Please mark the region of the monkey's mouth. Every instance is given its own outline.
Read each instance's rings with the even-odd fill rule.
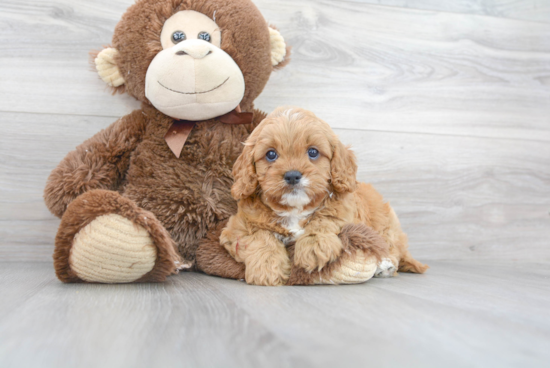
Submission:
[[[196,92],[183,92],[172,89],[165,86],[159,81],[157,81],[159,85],[168,90],[173,92],[186,95],[190,95],[203,94],[208,93],[215,90],[219,88],[223,85],[228,81],[230,77],[229,77],[217,86],[211,89],[206,91]]]

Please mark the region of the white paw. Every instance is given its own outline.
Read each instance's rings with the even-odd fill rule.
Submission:
[[[393,276],[396,270],[396,268],[389,258],[384,258],[378,265],[374,277],[380,278],[384,278],[391,277]]]

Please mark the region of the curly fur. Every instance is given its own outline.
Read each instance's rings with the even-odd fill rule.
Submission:
[[[279,108],[269,115],[252,133],[245,144],[245,148],[232,169],[235,180],[231,193],[239,201],[237,214],[231,217],[220,238],[221,243],[237,261],[255,264],[265,259],[263,267],[255,267],[255,272],[264,274],[253,279],[288,278],[281,270],[287,270],[289,259],[277,255],[274,260],[257,250],[251,253],[242,250],[255,244],[259,232],[266,245],[260,250],[272,254],[277,249],[294,241],[293,259],[294,267],[299,267],[310,273],[319,272],[343,258],[343,252],[349,251],[349,240],[345,246],[338,235],[347,224],[363,224],[377,232],[389,247],[389,258],[399,270],[422,273],[428,268],[412,258],[408,250],[407,239],[392,208],[372,186],[356,181],[357,166],[354,154],[341,143],[328,124],[318,118],[311,112],[298,108]],[[303,175],[300,183],[293,185],[287,184],[284,179],[285,172],[298,171]],[[272,150],[277,151],[278,158],[274,161],[268,161],[265,154]],[[310,147],[319,150],[319,156],[312,160],[307,154]],[[371,244],[373,239],[371,235],[366,243]],[[271,233],[270,237],[265,236],[266,232]],[[256,257],[252,262],[248,257]]]

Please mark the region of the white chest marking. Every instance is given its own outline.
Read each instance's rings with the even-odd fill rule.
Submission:
[[[286,245],[289,243],[294,241],[304,233],[304,229],[299,223],[313,213],[315,209],[307,211],[301,211],[297,209],[293,209],[293,210],[285,212],[276,212],[281,218],[280,222],[281,226],[288,230],[292,235],[288,237],[284,237],[279,234],[275,235]]]
[[[304,189],[309,186],[310,182],[307,177],[303,177],[298,188],[294,189],[292,192],[283,194],[280,203],[293,208],[289,211],[281,212],[277,212],[277,214],[280,218],[279,223],[292,234],[288,237],[284,237],[280,234],[276,234],[277,238],[283,242],[286,245],[294,241],[304,233],[304,229],[299,223],[313,213],[316,209],[305,211],[303,210],[304,206],[310,203],[311,200]]]

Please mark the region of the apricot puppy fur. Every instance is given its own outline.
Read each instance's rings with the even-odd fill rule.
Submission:
[[[292,267],[285,247],[295,242],[294,264],[308,271],[320,270],[341,255],[343,247],[338,235],[346,224],[365,224],[378,232],[389,245],[389,257],[379,263],[375,276],[382,277],[393,276],[396,271],[423,273],[428,267],[415,260],[408,251],[407,238],[393,209],[371,185],[356,181],[357,165],[354,153],[343,145],[328,124],[318,118],[311,112],[298,108],[279,108],[265,118],[247,139],[244,150],[233,167],[234,184],[232,188],[232,196],[238,200],[238,213],[231,217],[220,238],[221,243],[236,260],[245,264],[245,276],[247,283],[261,285],[283,285],[288,279]]]

